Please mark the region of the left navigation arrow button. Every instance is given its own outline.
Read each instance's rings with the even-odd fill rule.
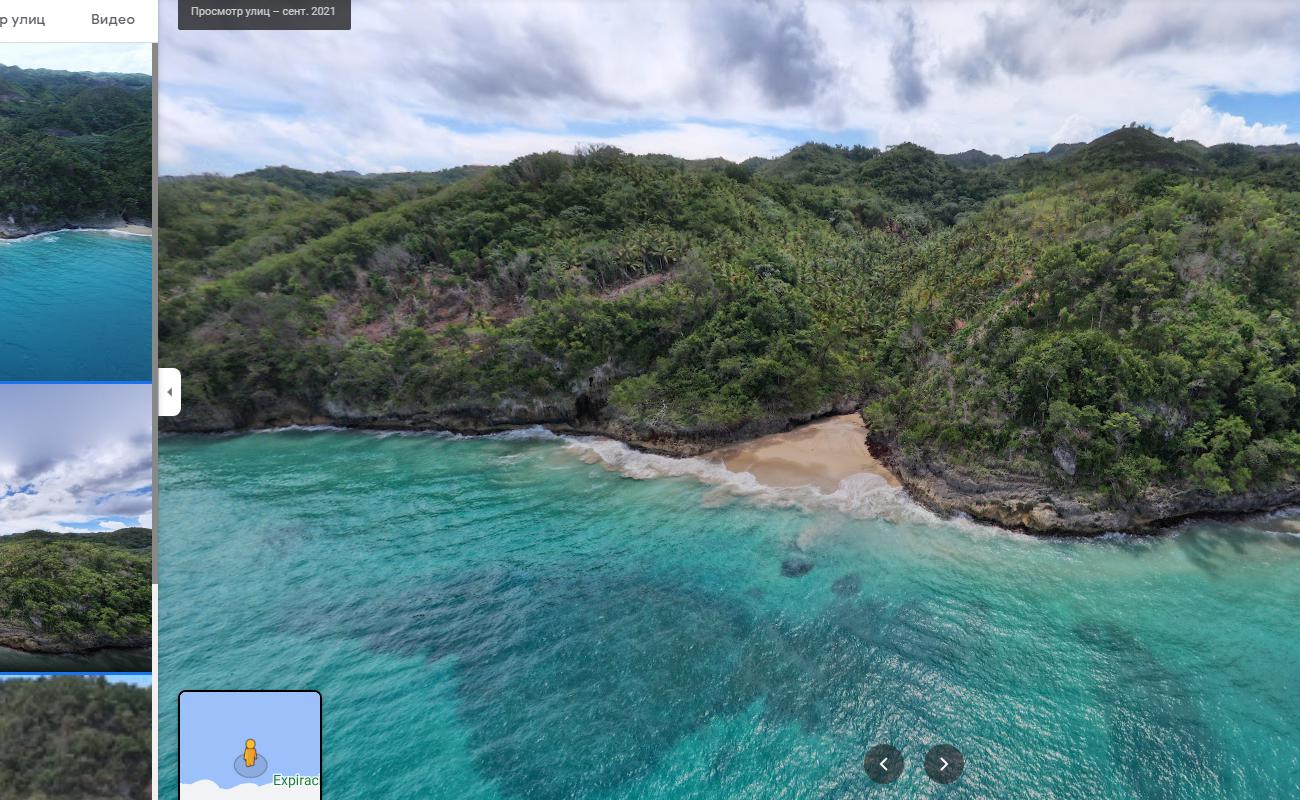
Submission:
[[[870,779],[877,783],[883,784],[892,783],[902,774],[905,764],[902,753],[891,745],[881,744],[872,747],[867,753],[864,759],[864,769]]]
[[[157,381],[158,397],[158,415],[170,417],[178,415],[181,410],[181,375],[179,370],[174,368],[159,368]]]

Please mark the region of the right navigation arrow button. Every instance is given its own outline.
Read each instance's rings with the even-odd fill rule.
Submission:
[[[924,760],[924,767],[927,775],[934,781],[941,784],[948,784],[957,780],[961,775],[964,769],[964,757],[959,750],[951,745],[945,744],[933,746],[927,753]]]

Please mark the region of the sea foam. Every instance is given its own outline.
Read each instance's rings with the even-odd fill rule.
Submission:
[[[690,477],[734,496],[743,497],[767,506],[808,510],[833,510],[858,519],[879,519],[900,523],[955,526],[970,530],[990,531],[995,529],[964,518],[944,520],[915,502],[900,488],[892,486],[881,476],[869,473],[851,475],[841,481],[835,491],[826,493],[813,486],[779,487],[763,484],[750,472],[734,472],[718,461],[699,457],[674,457],[639,451],[621,442],[606,437],[564,437],[570,451],[589,462],[600,463],[626,477],[639,480],[673,477]],[[717,499],[708,494],[704,502],[713,504]]]

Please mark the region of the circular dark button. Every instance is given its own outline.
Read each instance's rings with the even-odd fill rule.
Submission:
[[[892,783],[901,775],[904,768],[904,758],[899,750],[889,744],[881,744],[872,747],[867,753],[864,760],[864,768],[870,779],[877,783],[884,784]]]
[[[932,747],[927,753],[924,760],[924,768],[927,775],[934,781],[941,784],[949,784],[957,780],[961,775],[964,769],[964,757],[960,751],[952,745],[942,744]]]

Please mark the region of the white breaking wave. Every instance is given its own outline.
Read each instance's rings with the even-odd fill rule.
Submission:
[[[1279,537],[1300,538],[1300,506],[1290,506],[1267,512],[1246,516],[1228,524],[1233,524],[1256,532]],[[1204,524],[1205,520],[1192,519],[1179,524],[1176,530],[1181,531],[1193,528],[1200,524]]]
[[[566,437],[570,450],[590,461],[598,461],[630,478],[641,480],[668,477],[694,477],[705,483],[726,486],[734,490],[736,494],[753,495],[772,488],[759,483],[753,474],[732,472],[720,463],[697,457],[680,458],[639,451],[619,441],[602,437]]]
[[[254,429],[248,432],[259,434],[278,433],[292,431],[319,432],[324,431],[343,431],[348,430],[343,427],[331,425],[291,425],[278,427]]]
[[[957,527],[971,532],[1006,534],[1006,530],[977,522],[963,515],[942,518],[912,500],[903,489],[891,485],[881,476],[870,473],[859,473],[843,479],[834,492],[826,493],[814,486],[778,487],[762,483],[752,473],[732,471],[720,462],[698,457],[673,457],[636,450],[622,442],[604,437],[559,435],[541,426],[533,426],[478,436],[469,436],[444,431],[358,430],[380,439],[392,437],[427,437],[439,439],[493,439],[503,441],[561,441],[568,450],[589,463],[600,463],[626,477],[638,480],[678,477],[688,477],[718,488],[703,498],[704,505],[717,505],[720,495],[745,498],[765,506],[811,510],[833,510],[857,519],[880,519],[897,523]],[[256,433],[277,433],[291,431],[346,431],[351,429],[330,425],[291,425],[252,431]]]
[[[560,440],[562,437],[540,426],[515,429],[477,436],[473,436],[440,430],[413,430],[358,428],[326,424],[306,425],[295,424],[284,426],[253,429],[247,432],[259,434],[268,434],[288,432],[335,432],[352,431],[372,436],[378,439],[416,437],[450,440],[476,438],[509,441],[536,440]]]
[[[563,438],[542,426],[531,426],[529,427],[509,430],[485,435],[484,438],[509,441],[514,440],[559,440]]]
[[[778,487],[762,484],[752,473],[731,471],[722,463],[699,457],[679,458],[638,451],[619,441],[600,437],[564,437],[571,451],[588,461],[597,461],[629,478],[641,480],[669,477],[691,477],[735,496],[744,497],[764,505],[811,510],[820,509],[833,510],[858,519],[881,519],[898,523],[953,526],[984,531],[991,528],[964,518],[943,519],[916,503],[900,488],[892,486],[881,476],[869,473],[856,474],[843,479],[834,492],[825,493],[813,486]],[[706,496],[705,503],[715,502]]]
[[[463,434],[444,430],[424,429],[418,430],[350,428],[326,425],[314,426],[290,426],[262,430],[257,432],[278,432],[290,430],[321,431],[341,431],[352,430],[381,439],[394,438],[429,438],[441,440],[458,440],[478,438],[482,439],[513,440],[559,440],[559,436],[548,430],[539,426],[523,428],[476,436]]]
[[[358,432],[378,439],[399,438],[429,438],[441,440],[451,440],[468,438],[463,435],[447,431],[433,430],[407,430],[385,429],[354,429]],[[339,430],[351,430],[344,428],[339,428]]]
[[[1288,506],[1258,515],[1258,519],[1264,521],[1274,521],[1282,523],[1300,523],[1300,506]]]
[[[46,231],[9,239],[0,239],[0,245],[36,240],[41,241],[59,241],[57,234],[66,233],[95,233],[108,234],[114,236],[130,236],[152,238],[152,234],[140,233],[107,228],[67,228],[51,231]]]
[[[835,492],[823,496],[825,502],[844,514],[860,518],[881,518],[896,522],[931,525],[939,524],[980,527],[967,519],[959,518],[945,520],[912,500],[903,489],[891,485],[881,476],[868,473],[861,473],[842,480]]]

